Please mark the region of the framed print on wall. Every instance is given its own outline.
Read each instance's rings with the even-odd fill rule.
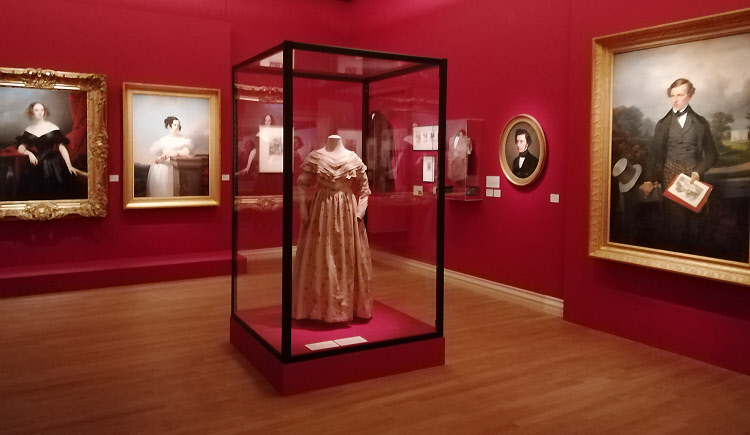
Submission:
[[[413,131],[412,146],[414,151],[429,151],[438,149],[438,132],[439,126],[417,126],[413,127]]]
[[[435,182],[435,156],[423,156],[422,165],[423,170],[422,181],[430,183]]]
[[[102,75],[36,69],[0,68],[0,218],[17,218],[29,220],[46,220],[71,215],[94,217],[107,216],[107,176],[106,77]]]
[[[259,142],[259,173],[283,173],[283,126],[276,126],[264,125],[259,127],[259,132],[257,135]]]
[[[513,118],[507,123],[501,136],[500,149],[500,160],[503,173],[510,182],[519,186],[523,186],[533,183],[540,175],[546,162],[547,148],[546,140],[543,130],[537,121],[529,115],[521,114]]]
[[[188,207],[197,206],[218,206],[220,196],[220,136],[219,89],[212,89],[133,83],[123,83],[123,153],[123,171],[124,207],[128,209],[137,208]]]
[[[589,252],[590,256],[724,281],[750,285],[750,141],[748,137],[750,112],[750,9],[594,39],[591,133],[591,194]]]

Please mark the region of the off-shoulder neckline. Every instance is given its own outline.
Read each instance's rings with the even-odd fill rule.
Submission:
[[[50,130],[43,134],[39,135],[37,135],[27,130],[24,130],[24,132],[35,137],[40,138],[56,131],[60,132],[59,128],[55,128],[55,129]]]
[[[317,155],[319,156],[323,156],[329,160],[336,162],[342,161],[342,160],[351,158],[353,156],[351,155],[356,155],[356,153],[347,149],[348,153],[343,155],[339,157],[334,157],[327,153],[324,153],[321,148],[313,151]]]

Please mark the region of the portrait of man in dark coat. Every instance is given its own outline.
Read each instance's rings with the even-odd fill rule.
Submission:
[[[515,141],[519,155],[513,160],[512,167],[512,171],[514,175],[520,178],[527,178],[534,172],[539,162],[537,157],[530,152],[529,147],[532,143],[532,138],[530,134],[527,130],[519,128],[515,132]]]

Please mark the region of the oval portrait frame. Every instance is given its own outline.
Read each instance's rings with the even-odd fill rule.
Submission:
[[[506,125],[501,136],[499,157],[503,172],[507,179],[516,186],[526,186],[536,181],[539,177],[546,163],[547,157],[547,147],[546,138],[540,125],[536,119],[529,115],[525,114],[521,114],[512,118]],[[513,161],[516,157],[518,153],[515,147],[515,141],[514,132],[519,128],[523,128],[527,130],[532,138],[532,142],[528,149],[538,158],[538,163],[536,167],[530,175],[526,177],[520,177],[513,173]]]

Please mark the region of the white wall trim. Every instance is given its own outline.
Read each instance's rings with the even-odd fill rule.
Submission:
[[[248,250],[241,250],[237,252],[248,260],[260,260],[277,259],[281,259],[283,251],[279,246],[274,248],[268,248]],[[297,246],[296,245],[292,247],[292,255],[293,257],[296,253]]]
[[[282,254],[282,247],[276,247],[274,248],[257,249],[247,250],[239,250],[238,253],[244,257],[249,260],[263,260],[268,259],[281,258]]]
[[[452,281],[463,286],[482,293],[527,306],[559,317],[563,317],[563,309],[564,303],[562,299],[537,293],[527,290],[492,281],[477,277],[446,269],[445,272],[446,282]]]
[[[473,276],[451,270],[444,269],[446,283],[456,284],[484,294],[523,305],[555,316],[562,317],[564,303],[562,299],[557,298]],[[436,266],[381,251],[372,250],[372,255],[374,260],[392,265],[430,273],[434,272]]]
[[[445,268],[445,276],[446,284],[452,283],[487,295],[523,305],[533,309],[557,316],[562,317],[564,303],[561,299],[477,277],[451,270]],[[430,264],[410,259],[386,252],[371,249],[373,259],[382,263],[422,273],[434,273],[435,266]],[[245,250],[238,252],[248,259],[255,259],[253,260],[280,258],[282,254],[282,248],[266,248],[268,249]]]

